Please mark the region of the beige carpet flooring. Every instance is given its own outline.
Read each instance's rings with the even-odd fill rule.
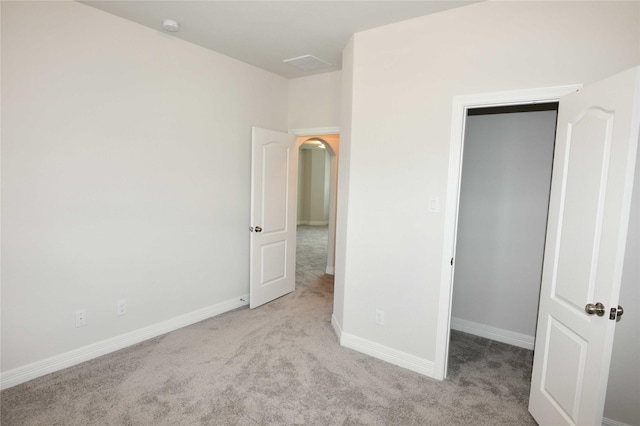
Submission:
[[[20,425],[410,425],[536,425],[526,410],[532,352],[454,332],[451,351],[450,379],[440,382],[340,346],[330,324],[333,295],[333,277],[324,274],[326,250],[326,228],[301,226],[299,230],[299,243],[296,291],[255,310],[241,309],[218,316],[65,370],[56,372],[1,392],[1,422],[3,426]]]

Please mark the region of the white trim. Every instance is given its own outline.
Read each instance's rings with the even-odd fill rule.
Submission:
[[[489,339],[531,350],[534,348],[534,336],[524,334],[498,328],[454,317],[451,317],[451,329],[460,331]]]
[[[615,420],[610,419],[605,417],[602,421],[602,426],[632,426],[625,423],[619,422]]]
[[[445,216],[443,249],[442,253],[443,265],[441,277],[438,316],[434,373],[435,378],[442,380],[446,377],[451,308],[453,285],[454,267],[450,267],[450,259],[454,257],[457,225],[460,177],[462,166],[462,153],[465,125],[466,110],[473,108],[537,103],[558,102],[562,96],[580,89],[582,84],[574,84],[565,86],[479,94],[454,97],[451,121],[451,132]]]
[[[325,273],[329,275],[334,275],[335,271],[335,268],[331,266],[327,266],[325,270]]]
[[[232,310],[247,305],[249,296],[245,295],[207,307],[146,327],[115,337],[92,344],[58,355],[20,367],[2,373],[0,380],[0,389],[5,389],[28,381],[81,363],[167,333]]]
[[[337,213],[336,207],[337,203],[338,169],[339,147],[333,147],[328,141],[323,141],[330,158],[330,183],[329,206],[329,220],[325,223],[317,223],[328,226],[327,257],[327,273],[333,275],[333,268],[335,261],[336,233]],[[288,133],[300,136],[307,136],[340,135],[340,127],[325,127],[323,128],[290,129]],[[315,225],[315,223],[301,221],[297,224],[304,224]],[[303,141],[300,138],[296,145],[298,148],[302,145]],[[332,272],[328,272],[330,267]]]
[[[430,377],[434,377],[434,363],[428,360],[388,347],[356,336],[342,332],[340,342],[341,345],[393,364]]]
[[[329,222],[327,221],[315,221],[299,220],[298,222],[297,220],[297,225],[301,225],[318,226],[327,226]]]
[[[290,129],[287,133],[298,136],[313,136],[335,134],[340,134],[340,127],[321,127],[319,128],[312,128]]]
[[[341,341],[342,337],[342,329],[338,321],[334,315],[332,313],[331,320],[331,324],[334,331],[337,337],[339,342]]]

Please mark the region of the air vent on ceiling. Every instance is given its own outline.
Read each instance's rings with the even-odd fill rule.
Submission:
[[[300,69],[307,71],[315,70],[330,67],[331,64],[311,55],[305,55],[298,57],[292,58],[282,61],[288,64],[292,65]]]

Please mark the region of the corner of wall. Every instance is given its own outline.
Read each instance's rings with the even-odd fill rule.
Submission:
[[[351,127],[352,94],[353,84],[353,36],[343,51],[343,64],[341,88],[340,120],[341,124],[340,145],[340,160],[338,164],[338,177],[336,220],[335,264],[334,279],[334,299],[333,314],[338,324],[343,328],[345,324],[345,288],[346,266],[348,206]]]

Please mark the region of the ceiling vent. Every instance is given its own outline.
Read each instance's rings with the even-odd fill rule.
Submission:
[[[320,69],[330,67],[331,64],[311,55],[306,55],[284,60],[283,62],[294,66],[302,70],[308,71]]]

